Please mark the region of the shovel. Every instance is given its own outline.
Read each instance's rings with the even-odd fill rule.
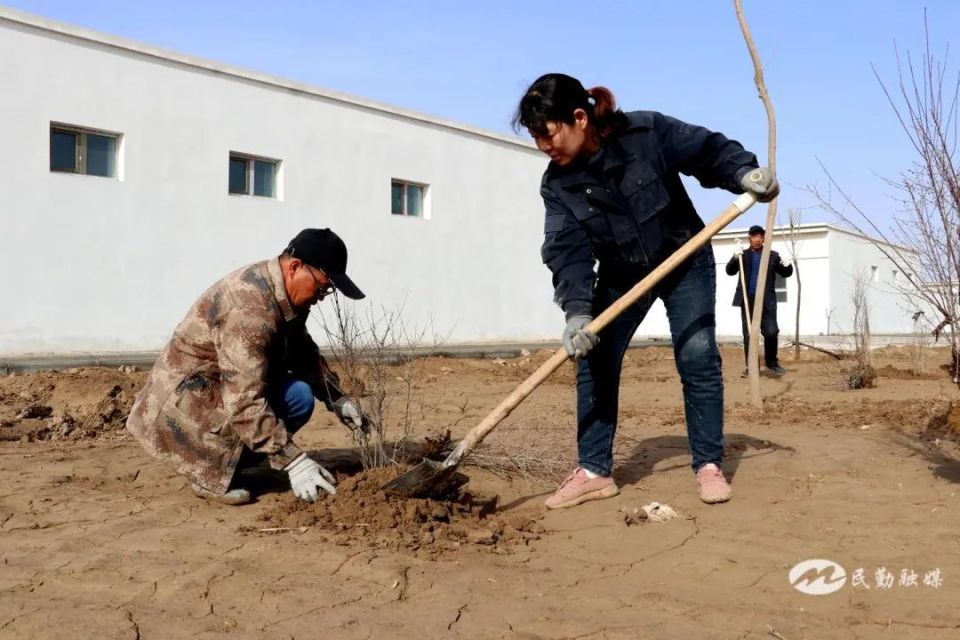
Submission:
[[[752,328],[750,320],[750,314],[748,311],[748,300],[746,280],[744,271],[743,252],[742,246],[739,239],[737,241],[737,247],[739,267],[739,271],[742,300],[742,313],[747,319],[747,330],[748,338],[752,333]]]
[[[522,383],[459,442],[455,449],[441,462],[425,459],[419,464],[381,487],[386,492],[407,497],[429,496],[445,485],[463,459],[528,396],[570,357],[562,347]],[[650,291],[665,277],[707,243],[715,235],[753,205],[757,201],[752,194],[742,194],[724,212],[688,241],[644,278],[585,327],[585,331],[597,334],[621,313]]]

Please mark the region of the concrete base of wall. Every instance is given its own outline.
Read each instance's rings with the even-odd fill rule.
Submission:
[[[150,369],[159,355],[158,351],[140,352],[54,354],[32,354],[13,356],[0,356],[0,374],[94,366],[116,367],[123,366],[133,366],[143,369]],[[543,349],[558,350],[561,345],[556,341],[537,341],[533,342],[512,342],[445,345],[414,350],[414,355],[421,357],[433,356],[455,358],[519,358],[524,350],[532,352]],[[938,346],[930,335],[893,334],[871,336],[872,347],[919,345]],[[854,345],[852,335],[811,336],[801,336],[801,342],[820,348],[836,351],[852,350]],[[670,336],[656,336],[633,340],[630,348],[641,348],[653,346],[670,346]],[[721,345],[732,346],[742,345],[742,336],[718,335],[718,341]],[[786,339],[781,333],[781,344],[792,344],[792,337]],[[941,341],[939,346],[947,346],[947,342]]]

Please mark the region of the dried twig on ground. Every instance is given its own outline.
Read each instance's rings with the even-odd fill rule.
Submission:
[[[567,443],[571,441],[566,432],[558,436],[557,430],[546,428],[542,425],[532,424],[526,424],[513,427],[501,427],[496,439],[484,443],[466,459],[465,463],[502,476],[513,477],[521,477],[528,480],[550,484],[558,483],[571,469],[575,462],[575,453],[569,445],[561,446],[558,442]]]
[[[837,360],[843,360],[845,356],[836,352],[807,343],[800,341],[794,341],[792,344],[796,346],[800,346],[820,352],[830,356]]]

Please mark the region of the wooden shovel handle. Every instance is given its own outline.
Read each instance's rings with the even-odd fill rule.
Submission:
[[[738,250],[739,271],[742,299],[742,315],[747,316],[747,331],[749,337],[752,331],[748,310],[748,301],[746,281],[744,271],[743,252]]]
[[[636,302],[679,265],[690,257],[720,231],[757,202],[752,194],[742,194],[724,212],[688,241],[644,278],[585,327],[586,331],[597,333],[608,325],[625,310]],[[522,383],[475,427],[471,429],[441,465],[445,468],[458,465],[461,459],[471,451],[528,396],[570,357],[562,347]]]

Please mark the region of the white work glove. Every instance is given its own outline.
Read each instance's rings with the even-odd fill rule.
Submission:
[[[344,396],[333,403],[333,410],[343,424],[352,430],[359,430],[365,433],[369,433],[369,422],[362,413],[358,405],[352,400]]]
[[[774,174],[766,167],[746,171],[740,180],[740,185],[745,191],[754,195],[758,202],[769,202],[775,198],[779,193],[779,184]]]
[[[597,344],[599,340],[597,335],[582,329],[594,319],[590,316],[584,315],[576,315],[569,318],[562,335],[562,342],[568,356],[575,358],[584,358],[593,347]]]
[[[288,472],[292,491],[298,499],[315,502],[319,494],[318,487],[332,495],[336,494],[334,477],[318,463],[308,457],[306,453],[302,453],[283,469]]]

